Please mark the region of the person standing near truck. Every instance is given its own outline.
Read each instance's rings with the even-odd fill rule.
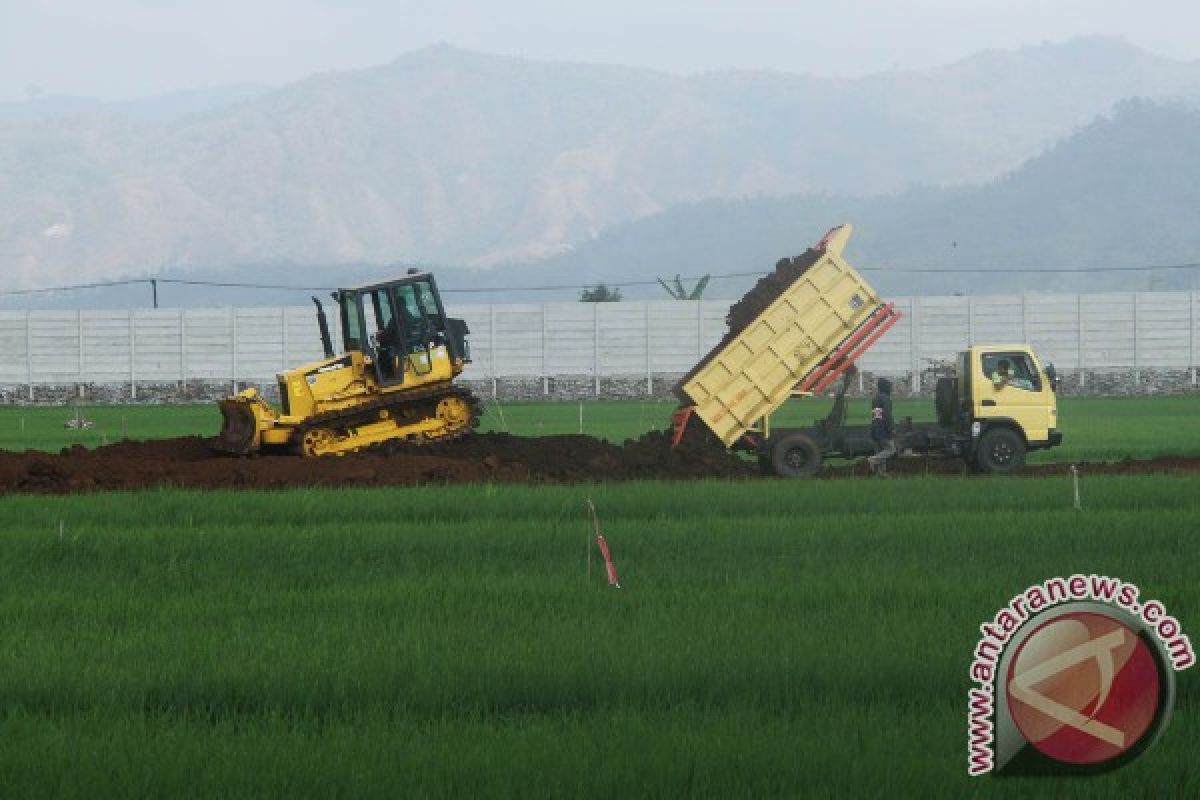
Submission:
[[[870,433],[877,452],[867,458],[868,467],[874,473],[881,476],[887,476],[887,461],[896,454],[896,446],[891,394],[892,385],[889,379],[880,377],[877,382],[877,390],[872,400]]]

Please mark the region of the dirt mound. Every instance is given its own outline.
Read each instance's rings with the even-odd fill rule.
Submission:
[[[745,460],[726,451],[715,442],[694,436],[689,437],[676,448],[672,448],[669,432],[654,431],[620,445],[581,435],[522,437],[504,433],[485,433],[442,444],[420,445],[392,445],[377,451],[393,458],[435,457],[458,461],[475,462],[502,476],[537,481],[562,482],[635,479],[727,477],[752,476],[756,472]]]
[[[271,489],[297,486],[372,487],[482,482],[555,483],[640,479],[747,479],[761,475],[755,463],[726,451],[700,426],[689,426],[688,434],[678,447],[672,448],[668,431],[654,431],[619,445],[580,435],[520,437],[502,433],[479,434],[452,442],[425,446],[397,445],[339,458],[305,459],[293,456],[234,457],[211,453],[206,439],[194,437],[143,442],[124,442],[92,450],[72,446],[58,454],[0,452],[0,493],[61,493],[136,489],[154,487]],[[1164,457],[1153,459],[1077,465],[1085,475],[1114,474],[1200,473],[1200,458]],[[962,463],[954,459],[916,459],[896,460],[890,471],[897,476],[966,474]],[[865,463],[827,467],[818,474],[819,479],[843,479],[867,476]],[[1023,474],[1033,476],[1066,475],[1067,464],[1028,466]]]
[[[730,307],[726,317],[728,332],[716,346],[689,371],[673,388],[675,396],[687,405],[693,402],[681,388],[717,353],[733,340],[748,326],[777,298],[820,259],[825,250],[812,248],[800,255],[778,261],[774,270],[758,281],[755,286]]]
[[[233,457],[211,453],[206,439],[192,437],[142,442],[124,442],[91,450],[80,447],[67,448],[57,455],[31,451],[23,453],[0,452],[0,493],[59,493],[134,489],[158,486],[194,488],[279,488],[293,486],[399,486],[493,481],[532,483],[563,483],[606,480],[732,478],[757,475],[755,467],[702,437],[691,437],[673,450],[667,432],[653,432],[619,445],[580,435],[520,437],[502,433],[479,434],[439,445],[394,445],[340,458],[305,459],[293,456]]]

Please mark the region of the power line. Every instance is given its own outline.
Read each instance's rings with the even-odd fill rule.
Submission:
[[[0,296],[10,296],[49,293],[133,285],[172,284],[205,287],[239,288],[292,291],[332,291],[335,287],[320,287],[228,282],[159,278],[140,278],[52,287],[0,291]]]
[[[65,291],[69,291],[142,284],[150,284],[150,279],[131,279],[127,280],[120,280],[56,287],[15,290],[7,290],[0,292],[0,296],[8,296],[27,295]]]
[[[888,274],[919,274],[942,275],[1028,273],[1061,274],[1080,274],[1200,269],[1200,262],[1191,263],[1156,265],[1080,267],[1072,266],[973,267],[948,268],[860,267],[857,271]],[[0,291],[0,296],[19,296],[136,285],[171,284],[198,287],[283,291],[334,291],[338,286],[309,286],[163,278],[139,278],[52,287]],[[598,281],[588,284],[441,288],[441,292],[470,294],[508,292],[575,291],[593,288],[600,283],[616,288],[659,285],[657,280]],[[770,273],[765,270],[747,272],[738,272],[710,275],[711,279],[718,280],[748,277],[760,277]],[[705,276],[682,276],[682,280],[698,280]]]
[[[238,288],[269,290],[304,291],[333,291],[336,287],[295,286],[251,283],[224,282],[176,279],[157,279],[159,283],[207,287]]]
[[[965,274],[1048,273],[1147,272],[1159,270],[1173,270],[1200,269],[1200,262],[1184,264],[1099,267],[1052,267],[1046,266],[1012,267],[920,268],[858,267],[859,272],[894,274],[942,274],[946,275]],[[556,285],[507,287],[441,288],[444,293],[479,293],[537,291],[561,291],[591,289],[599,283],[615,288],[622,288],[638,286],[658,286],[658,280],[600,281],[582,285]],[[771,273],[762,271],[715,274],[708,277],[714,280],[748,277],[760,277]],[[698,280],[706,276],[681,276],[681,280]]]
[[[641,281],[632,280],[628,281],[599,281],[584,285],[558,285],[515,287],[447,288],[439,288],[443,293],[479,293],[502,292],[535,291],[561,291],[591,289],[601,283],[614,288],[624,288],[636,286],[659,286],[657,279]],[[743,277],[755,277],[769,274],[763,270],[758,272],[732,273],[710,276],[713,280]],[[681,276],[681,280],[699,280],[702,276]]]
[[[1161,265],[1119,266],[1073,267],[1030,266],[1026,267],[995,267],[991,268],[977,267],[951,268],[897,268],[875,267],[862,268],[857,271],[866,272],[942,274],[950,275],[965,273],[969,274],[978,273],[1051,273],[1055,274],[1070,273],[1137,272],[1146,272],[1160,270],[1180,270],[1200,268],[1200,263],[1188,263],[1186,264]]]

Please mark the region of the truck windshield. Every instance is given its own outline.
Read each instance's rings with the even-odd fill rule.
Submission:
[[[982,367],[985,378],[994,381],[996,376],[1005,369],[1010,377],[1008,384],[1018,389],[1041,391],[1041,379],[1028,354],[1017,352],[997,352],[984,354],[981,360]]]

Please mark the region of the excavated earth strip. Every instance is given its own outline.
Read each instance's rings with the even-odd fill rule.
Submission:
[[[397,446],[357,455],[308,459],[295,456],[236,457],[213,454],[204,438],[192,437],[142,442],[124,442],[92,450],[76,446],[57,454],[0,452],[0,494],[31,493],[55,494],[140,489],[149,487],[268,489],[292,487],[364,487],[437,485],[485,482],[528,483],[570,483],[619,480],[763,479],[757,464],[726,451],[700,436],[690,437],[673,450],[666,432],[655,431],[620,446],[582,435],[518,437],[500,433],[481,434],[439,445]],[[1160,458],[1151,460],[1079,464],[1085,474],[1138,474],[1172,472],[1200,472],[1200,458]],[[895,475],[964,475],[961,462],[950,460],[901,459],[892,470]],[[826,468],[816,477],[834,479],[866,476],[861,464]],[[1066,475],[1066,464],[1028,466],[1024,475]]]

